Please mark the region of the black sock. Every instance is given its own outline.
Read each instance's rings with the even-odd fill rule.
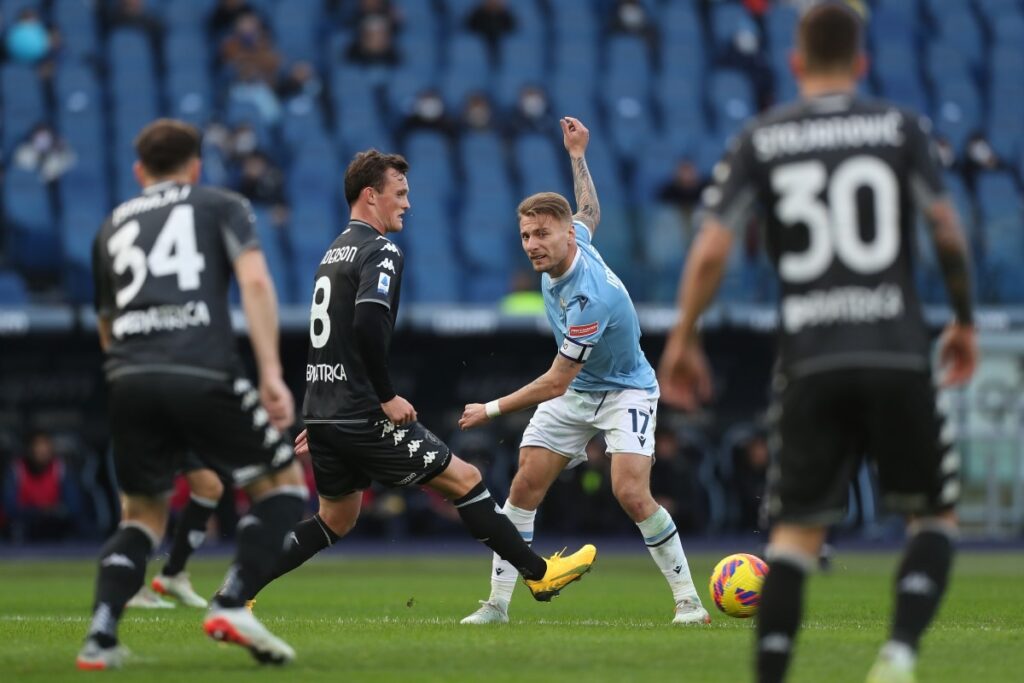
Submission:
[[[92,618],[87,637],[96,640],[101,647],[111,647],[117,644],[117,626],[125,605],[143,585],[148,557],[154,545],[149,535],[135,526],[125,526],[118,529],[101,549]]]
[[[288,492],[273,493],[254,504],[247,515],[239,523],[236,557],[227,574],[225,581],[214,600],[221,607],[241,607],[253,592],[253,588],[265,585],[284,548],[286,536],[303,514],[305,506],[304,497]]]
[[[175,576],[183,570],[191,554],[205,541],[207,524],[209,519],[216,507],[217,501],[192,496],[179,517],[172,542],[169,558],[161,572],[165,576]]]
[[[338,541],[340,537],[330,529],[317,513],[312,517],[298,523],[288,535],[284,551],[278,556],[275,564],[270,572],[259,585],[252,585],[248,592],[247,599],[253,599],[259,591],[271,582],[300,566],[322,550]]]
[[[784,680],[802,615],[803,587],[806,575],[813,564],[813,560],[792,554],[777,553],[769,559],[769,571],[763,587],[758,613],[756,663],[757,682],[762,683],[778,683]]]
[[[536,580],[543,577],[547,569],[546,563],[541,557],[534,553],[510,520],[500,512],[485,485],[481,482],[472,489],[469,493],[453,502],[463,522],[473,536],[515,567],[523,577],[529,580]]]
[[[922,634],[933,619],[946,588],[951,567],[953,554],[953,546],[950,536],[942,531],[929,529],[918,532],[909,541],[897,574],[895,610],[891,639],[906,644],[916,651]]]

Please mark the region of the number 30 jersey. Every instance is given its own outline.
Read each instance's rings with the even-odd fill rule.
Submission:
[[[703,208],[730,229],[742,233],[755,213],[765,216],[765,242],[780,281],[780,362],[782,370],[795,376],[842,367],[889,367],[921,369],[929,368],[929,340],[913,278],[915,208],[925,209],[945,194],[938,159],[928,135],[928,122],[886,103],[861,99],[848,94],[830,94],[779,107],[754,120],[733,142],[725,158],[714,169],[714,184],[705,191]]]
[[[230,315],[228,292],[235,259],[247,249],[260,247],[254,228],[255,218],[247,199],[228,191],[167,181],[147,187],[141,195],[116,207],[100,229],[92,247],[96,313],[112,322],[112,342],[105,368],[109,379],[137,372],[174,372],[218,379],[238,376],[242,369]]]
[[[366,371],[355,337],[354,319],[357,306],[382,306],[388,310],[392,330],[399,310],[403,255],[396,245],[368,224],[353,219],[326,251],[317,270],[310,315],[310,342],[306,372],[306,390],[303,406],[303,417],[306,422],[341,422],[364,423],[369,417],[382,414],[380,402]]]

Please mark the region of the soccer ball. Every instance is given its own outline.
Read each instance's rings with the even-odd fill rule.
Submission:
[[[740,618],[748,618],[754,616],[758,610],[764,578],[768,571],[768,566],[762,559],[750,554],[733,554],[722,559],[715,568],[711,576],[709,589],[714,602],[718,609],[730,616]]]

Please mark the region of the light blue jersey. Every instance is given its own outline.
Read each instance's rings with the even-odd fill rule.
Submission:
[[[545,273],[541,279],[546,312],[561,354],[585,365],[569,387],[578,391],[612,391],[626,389],[641,389],[656,393],[657,385],[655,374],[639,346],[640,330],[637,314],[629,295],[621,281],[607,266],[592,244],[590,231],[583,223],[574,222],[578,252],[568,271],[556,279]]]

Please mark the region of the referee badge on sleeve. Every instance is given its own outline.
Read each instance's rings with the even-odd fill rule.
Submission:
[[[559,350],[560,354],[575,362],[581,363],[585,363],[590,355],[594,346],[575,341],[566,335]]]
[[[391,277],[385,273],[381,272],[378,279],[377,292],[381,294],[388,294],[390,287]]]

